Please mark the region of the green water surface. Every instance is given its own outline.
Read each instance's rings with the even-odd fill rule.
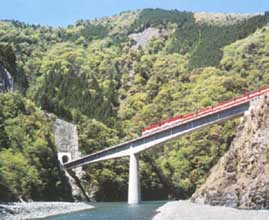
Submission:
[[[91,210],[84,211],[78,212],[62,215],[45,218],[47,220],[151,220],[157,213],[156,209],[157,209],[165,203],[165,201],[151,201],[149,202],[144,202],[138,205],[129,205],[126,203],[121,202],[101,203],[102,202],[94,203],[90,203],[91,206],[92,204],[95,208]]]

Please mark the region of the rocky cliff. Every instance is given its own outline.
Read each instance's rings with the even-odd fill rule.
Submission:
[[[213,169],[205,183],[196,191],[192,197],[192,201],[199,203],[214,205],[222,205],[232,207],[247,209],[260,209],[269,208],[269,100],[267,97],[263,97],[255,103],[245,115],[238,129],[237,134],[228,152],[224,155]]]
[[[79,149],[78,134],[76,125],[73,124],[63,120],[57,118],[55,121],[54,125],[55,129],[55,143],[57,147],[58,155],[58,160],[62,162],[62,163],[70,161],[81,157],[81,153]],[[75,200],[82,200],[84,199],[89,200],[88,196],[85,191],[82,185],[81,180],[85,174],[81,167],[71,170],[65,170],[66,176],[68,177],[72,190],[72,195]],[[66,157],[67,161],[63,161],[63,157]]]
[[[0,92],[5,92],[12,91],[13,89],[13,79],[9,72],[0,64]]]
[[[54,125],[55,129],[55,145],[56,143],[58,153],[70,153],[70,158],[67,159],[72,160],[79,158],[80,156],[81,158],[81,152],[80,154],[79,147],[77,129],[75,125],[66,121],[57,118]]]

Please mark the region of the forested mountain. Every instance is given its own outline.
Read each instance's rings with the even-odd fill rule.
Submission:
[[[269,13],[253,15],[194,14],[190,12],[168,11],[160,9],[147,9],[139,11],[122,13],[118,15],[90,21],[80,21],[65,28],[56,28],[26,24],[16,21],[0,21],[0,48],[9,48],[10,53],[0,52],[0,61],[14,76],[18,94],[0,94],[0,117],[2,130],[0,138],[0,158],[8,157],[18,152],[18,159],[27,157],[28,142],[21,141],[19,146],[13,144],[15,137],[11,133],[18,133],[20,137],[33,130],[32,139],[40,138],[40,143],[30,148],[35,151],[40,152],[49,150],[53,143],[47,144],[52,135],[39,135],[38,129],[52,132],[46,124],[40,127],[22,122],[20,118],[35,115],[37,122],[43,118],[38,107],[45,111],[53,113],[59,117],[77,124],[79,129],[80,146],[83,153],[90,153],[131,138],[139,136],[141,128],[172,116],[179,115],[222,101],[269,83]],[[234,136],[237,120],[228,122],[198,131],[145,153],[141,155],[142,194],[145,199],[178,198],[188,198],[205,179],[209,170],[227,150]],[[127,194],[128,159],[119,159],[86,167],[86,189],[90,192],[95,191],[96,200],[124,200]],[[6,185],[7,177],[4,173],[9,165],[0,159],[0,184]],[[7,113],[6,102],[11,102],[13,107],[19,109],[15,115]],[[30,113],[24,111],[21,102],[32,106]],[[33,169],[44,169],[45,165],[32,164]],[[140,37],[139,42],[129,36],[134,34]],[[46,181],[36,174],[36,181]],[[34,197],[29,191],[26,198]],[[8,136],[11,143],[4,143]],[[18,120],[16,127],[13,120]],[[8,178],[17,179],[15,175]]]

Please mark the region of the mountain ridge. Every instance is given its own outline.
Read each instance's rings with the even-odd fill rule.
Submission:
[[[211,24],[196,24],[193,13],[155,9],[148,9],[137,12],[124,13],[115,18],[108,18],[98,23],[82,21],[65,28],[55,28],[11,22],[0,22],[0,45],[9,45],[16,56],[16,62],[12,66],[16,72],[15,85],[24,98],[43,110],[56,114],[58,117],[74,123],[78,126],[80,148],[83,154],[88,154],[120,142],[139,136],[142,128],[148,125],[173,116],[179,115],[229,99],[267,84],[269,79],[268,64],[268,44],[269,34],[267,26],[269,19],[268,13],[254,16],[235,24],[223,26]],[[210,169],[227,150],[235,134],[238,121],[234,120],[222,124],[213,126],[183,137],[179,140],[167,143],[164,147],[141,154],[141,174],[143,199],[189,198],[196,188],[204,182]],[[128,160],[122,159],[85,167],[85,188],[97,201],[125,200],[127,196]],[[128,37],[130,33],[140,33],[148,28],[167,31],[167,35],[152,38],[142,47],[132,48],[134,44]],[[13,137],[7,127],[2,127],[8,136],[0,136],[0,140]],[[21,143],[15,150],[27,148],[26,143]],[[0,109],[0,114],[6,114],[5,109]],[[2,153],[3,146],[0,146],[0,157]],[[0,184],[1,182],[1,163],[0,165]],[[13,106],[20,105],[14,101]],[[166,186],[172,187],[166,190]]]

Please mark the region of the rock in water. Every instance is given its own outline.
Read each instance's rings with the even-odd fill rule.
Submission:
[[[245,209],[269,209],[269,100],[267,96],[265,96],[260,99],[255,101],[251,106],[250,110],[245,114],[241,123],[238,129],[237,134],[229,150],[212,169],[208,178],[204,184],[193,194],[192,199],[193,202],[215,205],[219,205]]]

